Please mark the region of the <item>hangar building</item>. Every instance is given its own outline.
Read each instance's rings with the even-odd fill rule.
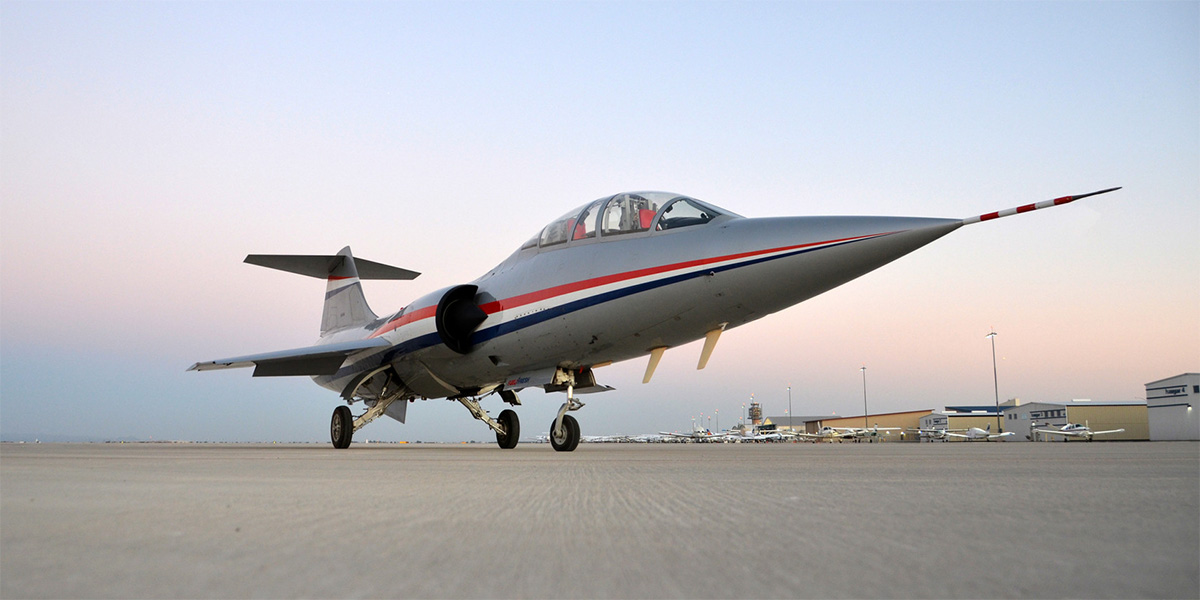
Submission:
[[[1200,373],[1186,373],[1177,376],[1145,384],[1147,408],[1149,424],[1149,439],[1154,441],[1165,440],[1200,440],[1200,411],[1195,407],[1200,397]]]
[[[1076,400],[1065,403],[1054,403],[1038,402],[1002,407],[1006,431],[1013,431],[1018,435],[1009,439],[1013,441],[1062,441],[1062,437],[1041,435],[1035,436],[1033,430],[1037,428],[1044,429],[1061,427],[1069,423],[1085,424],[1095,431],[1125,429],[1124,432],[1096,437],[1096,441],[1135,440],[1149,440],[1150,436],[1146,404],[1141,401],[1115,402],[1097,402]]]

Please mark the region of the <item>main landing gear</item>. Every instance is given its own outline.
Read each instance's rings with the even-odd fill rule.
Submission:
[[[581,440],[580,427],[576,419],[565,413],[581,409],[585,405],[574,397],[576,374],[560,370],[555,376],[555,388],[546,391],[567,391],[567,402],[562,405],[550,427],[549,440],[554,450],[568,452],[576,449]],[[405,403],[401,393],[397,393],[377,401],[360,417],[354,418],[348,406],[340,406],[335,409],[331,418],[330,431],[332,443],[335,448],[344,449],[351,445],[354,432],[385,413],[390,404],[398,400]],[[503,449],[511,449],[517,446],[520,434],[520,423],[517,413],[510,409],[504,409],[495,420],[480,406],[478,398],[470,397],[454,398],[470,411],[474,418],[483,422],[496,433],[497,444]],[[520,401],[515,392],[507,389],[499,392],[503,401],[514,406],[520,405]],[[590,371],[579,371],[588,377],[581,385],[595,386]],[[408,405],[402,404],[397,418],[403,422],[404,408]]]
[[[333,413],[331,423],[331,437],[334,448],[339,449],[344,449],[349,447],[351,443],[354,430],[353,423],[353,418],[349,407],[343,405],[336,408]]]
[[[336,407],[332,415],[330,429],[332,445],[337,449],[346,449],[351,445],[353,434],[367,424],[384,414],[389,405],[398,400],[404,402],[398,394],[377,401],[361,417],[354,418],[349,407],[344,405]]]
[[[483,421],[495,432],[498,445],[503,449],[514,449],[519,441],[520,428],[518,415],[512,409],[507,409],[501,412],[498,419],[493,419],[481,408],[477,399],[461,397],[456,399],[465,406],[477,420]],[[512,399],[505,398],[505,401],[516,405],[520,403],[512,393]]]

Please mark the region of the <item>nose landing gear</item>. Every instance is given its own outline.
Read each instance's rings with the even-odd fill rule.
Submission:
[[[576,419],[565,413],[578,410],[585,405],[573,397],[573,385],[567,384],[567,402],[560,407],[556,419],[552,422],[549,437],[551,445],[556,451],[568,452],[575,450],[579,443],[581,437],[579,425]]]

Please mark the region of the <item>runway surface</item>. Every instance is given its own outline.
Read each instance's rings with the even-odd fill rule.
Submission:
[[[0,445],[0,595],[5,598],[148,597],[659,598],[942,597],[1180,597],[1200,597],[1200,444],[1184,443],[968,444],[581,445],[575,453],[555,453],[548,445],[526,444],[507,452],[490,445],[368,445],[339,451],[323,445]]]

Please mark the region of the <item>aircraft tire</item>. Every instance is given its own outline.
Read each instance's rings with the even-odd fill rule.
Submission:
[[[498,432],[496,435],[498,445],[503,449],[511,449],[515,448],[518,442],[520,431],[519,419],[517,414],[513,410],[507,409],[500,413],[498,420],[508,434],[502,435]]]
[[[353,419],[349,407],[343,405],[336,408],[333,413],[331,421],[331,438],[334,448],[339,449],[345,449],[349,447],[351,443],[353,434]]]
[[[563,423],[564,435],[562,439],[557,438],[554,434],[554,422],[551,423],[550,442],[555,451],[560,451],[567,452],[575,450],[579,443],[580,439],[580,429],[577,421],[571,415],[563,415]]]

